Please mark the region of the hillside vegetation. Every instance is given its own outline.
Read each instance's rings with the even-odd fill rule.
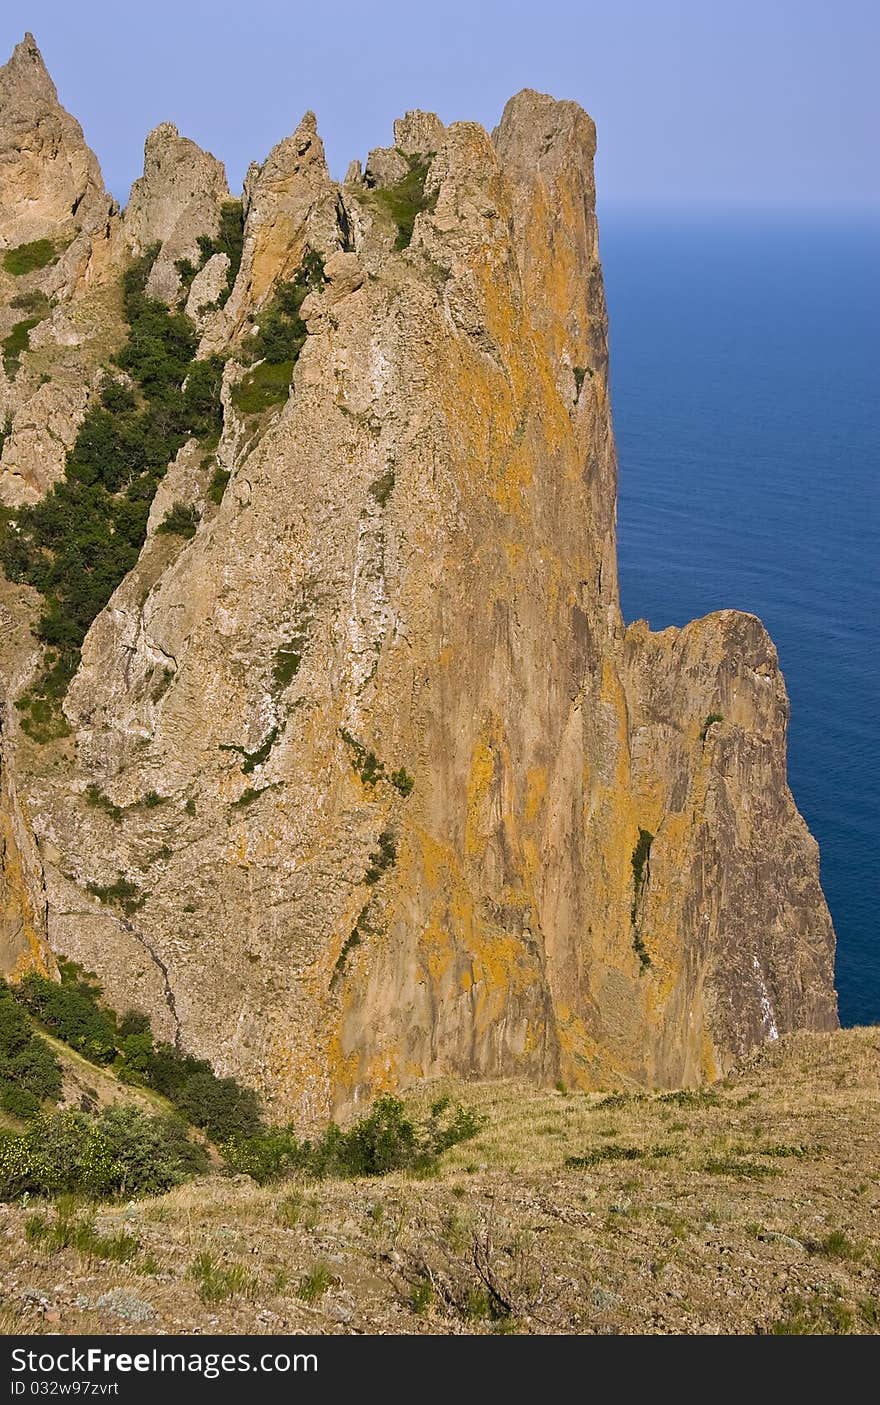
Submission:
[[[724,1084],[698,1092],[582,1094],[504,1083],[432,1089],[407,1102],[405,1117],[424,1127],[440,1094],[460,1098],[479,1129],[432,1164],[373,1177],[316,1179],[313,1169],[298,1168],[262,1188],[248,1176],[215,1170],[156,1198],[87,1209],[11,1204],[0,1207],[4,1323],[13,1331],[126,1332],[137,1322],[154,1332],[426,1332],[874,1334],[880,1331],[880,1100],[880,1030],[873,1028],[827,1035],[797,1034],[768,1045]]]

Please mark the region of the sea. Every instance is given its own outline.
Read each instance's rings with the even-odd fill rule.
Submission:
[[[626,620],[646,618],[656,630],[727,606],[758,614],[775,640],[790,696],[789,781],[796,801],[820,847],[822,883],[838,936],[836,976],[843,1025],[880,1022],[880,563],[878,559],[878,472],[880,460],[880,216],[856,212],[772,211],[650,211],[617,209],[601,217],[601,246],[610,316],[612,401],[619,460],[618,531],[622,604]]]

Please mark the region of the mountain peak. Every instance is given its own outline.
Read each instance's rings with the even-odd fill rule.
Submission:
[[[97,159],[86,143],[80,125],[59,103],[57,92],[33,35],[28,31],[0,72],[0,243],[11,246],[41,238],[55,238],[74,227],[81,227],[92,210],[93,197],[99,197],[106,208],[106,197]]]

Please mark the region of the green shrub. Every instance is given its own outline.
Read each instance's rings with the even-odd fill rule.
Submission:
[[[62,710],[62,701],[69,677],[67,661],[54,650],[46,650],[44,670],[25,692],[16,699],[16,708],[22,714],[21,723],[23,731],[36,742],[43,743],[68,735],[71,730]]]
[[[237,744],[220,744],[219,750],[238,753],[243,758],[241,768],[244,774],[251,774],[257,766],[261,765],[266,761],[277,738],[279,730],[277,726],[272,728],[262,744],[252,752]]]
[[[127,916],[133,915],[144,904],[145,896],[137,885],[121,873],[113,883],[104,885],[91,882],[86,885],[88,891],[102,903],[107,904],[118,905]]]
[[[368,748],[362,743],[346,728],[340,728],[340,735],[350,750],[352,757],[352,765],[363,784],[373,787],[377,782],[385,777],[385,768],[383,763],[372,750]]]
[[[382,475],[370,484],[369,490],[371,495],[380,507],[384,507],[387,503],[395,485],[396,477],[394,467],[389,467]]]
[[[423,211],[433,211],[436,205],[436,192],[428,197],[424,191],[430,164],[431,155],[413,154],[405,156],[409,169],[402,178],[390,186],[376,189],[371,192],[373,199],[391,218],[398,229],[394,247],[400,252],[411,244],[416,216]]]
[[[633,852],[631,863],[634,879],[634,888],[636,899],[640,896],[646,879],[645,868],[649,859],[650,852],[654,837],[652,833],[640,827],[638,840]]]
[[[277,286],[272,298],[257,318],[257,331],[248,348],[248,355],[260,363],[232,389],[232,402],[241,414],[256,414],[288,399],[294,367],[307,337],[306,327],[300,315],[300,309],[309,292],[319,289],[323,281],[323,261],[318,254],[308,250],[294,278]]]
[[[207,490],[207,495],[210,501],[218,505],[222,502],[225,491],[231,477],[231,472],[223,468],[218,464],[215,468]]]
[[[248,1137],[233,1138],[222,1147],[224,1159],[229,1169],[240,1174],[247,1174],[260,1185],[271,1183],[303,1169],[304,1163],[303,1143],[291,1129],[282,1127],[270,1127]]]
[[[3,255],[3,266],[6,272],[14,276],[22,276],[41,269],[55,261],[57,257],[55,244],[46,237],[29,243],[22,244],[6,251]]]
[[[190,1140],[185,1127],[173,1118],[150,1115],[131,1105],[115,1105],[93,1116],[75,1110],[40,1115],[23,1134],[0,1133],[0,1200],[13,1200],[26,1193],[52,1197],[68,1194],[98,1199],[159,1194],[208,1167],[207,1154]]]
[[[106,813],[116,822],[121,821],[124,815],[124,810],[113,802],[103,793],[98,785],[94,783],[90,783],[83,794],[87,804],[94,808],[100,809]]]
[[[25,1046],[6,1060],[0,1060],[0,1076],[6,1083],[22,1090],[37,1100],[38,1107],[43,1100],[57,1102],[62,1090],[62,1077],[60,1065],[50,1046],[36,1034],[31,1034]],[[15,1111],[7,1102],[8,1110]]]
[[[37,290],[31,290],[17,295],[11,299],[10,306],[31,315],[38,315],[40,319],[45,318],[50,312],[52,308],[52,302],[44,292]]]
[[[73,967],[62,968],[63,980],[59,983],[35,973],[26,975],[16,989],[16,996],[44,1027],[94,1063],[107,1064],[112,1062],[116,1054],[117,1029],[114,1014],[98,1004],[100,987]]]
[[[217,300],[216,307],[222,307],[226,303],[234,285],[240,266],[243,250],[244,222],[242,201],[231,200],[224,203],[221,208],[218,232],[214,237],[202,235],[198,239],[200,262],[197,269],[189,260],[179,261],[177,266],[187,293],[196,274],[215,253],[225,253],[229,259],[226,283]]]
[[[364,876],[364,880],[367,884],[372,885],[378,882],[384,872],[395,864],[397,855],[395,835],[391,831],[387,830],[380,833],[378,840],[378,849],[369,855],[370,864]]]
[[[0,984],[0,1071],[4,1068],[7,1061],[26,1049],[32,1036],[32,1028],[27,1016],[17,1003],[9,986],[4,979]]]
[[[4,366],[7,376],[13,380],[19,368],[21,356],[29,349],[30,341],[30,332],[40,323],[40,316],[32,316],[16,323],[10,332],[2,341],[2,350]]]
[[[207,1061],[182,1052],[165,1043],[154,1044],[148,1016],[131,1010],[121,1018],[100,1002],[101,984],[73,963],[61,961],[61,983],[31,973],[14,990],[15,999],[47,1029],[96,1064],[114,1064],[121,1081],[151,1087],[161,1094],[192,1124],[203,1129],[216,1142],[253,1135],[263,1126],[258,1094],[231,1078],[220,1078]],[[4,1028],[3,1017],[8,1003],[15,1014],[8,1017],[11,1042],[21,1037],[19,1020],[27,1027],[25,1013],[12,1000],[0,1001],[0,1039]],[[35,1075],[28,1084],[36,1093],[40,1091]],[[9,988],[0,986],[0,997]]]
[[[409,1306],[415,1314],[420,1315],[426,1312],[434,1302],[435,1292],[429,1277],[421,1277],[412,1287],[409,1297]]]
[[[149,251],[129,268],[123,279],[123,306],[130,333],[114,360],[138,387],[137,399],[127,385],[111,377],[106,378],[98,402],[90,405],[67,457],[64,477],[36,504],[18,509],[0,537],[0,563],[11,581],[32,585],[45,599],[36,632],[49,651],[47,672],[31,689],[26,707],[35,741],[62,734],[57,705],[78,665],[80,648],[88,628],[137,559],[144,541],[151,501],[170,461],[189,437],[211,439],[223,425],[219,389],[223,366],[218,358],[196,361],[196,333],[186,317],[147,297],[144,290],[156,250]]]
[[[323,259],[316,252],[309,250],[305,254],[300,267],[292,280],[278,284],[270,301],[259,315],[257,321],[258,331],[252,342],[253,358],[278,365],[296,361],[307,336],[306,326],[300,315],[302,306],[309,293],[320,290],[324,280]]]
[[[438,1100],[422,1122],[412,1121],[400,1100],[387,1095],[379,1099],[368,1114],[345,1131],[332,1123],[319,1141],[300,1141],[292,1129],[271,1128],[249,1138],[233,1137],[223,1148],[224,1159],[231,1170],[246,1172],[262,1183],[296,1172],[312,1178],[381,1176],[399,1169],[421,1174],[435,1169],[441,1154],[452,1146],[476,1135],[486,1123],[478,1114],[459,1105],[453,1106],[447,1098]]]
[[[414,788],[415,782],[413,777],[409,775],[405,768],[401,768],[391,773],[390,778],[392,784],[404,798],[408,797]]]
[[[651,966],[650,956],[641,933],[637,927],[639,904],[647,878],[646,870],[654,837],[650,831],[639,826],[639,834],[631,859],[633,874],[633,898],[631,906],[631,922],[633,929],[633,947],[638,957],[643,971]]]
[[[343,971],[351,951],[361,944],[363,935],[367,928],[367,914],[370,907],[367,903],[362,909],[351,932],[343,944],[334,967],[333,981],[335,981]]]
[[[40,1098],[27,1088],[0,1079],[0,1105],[5,1111],[22,1120],[30,1120],[38,1115],[41,1107]]]
[[[232,802],[232,807],[241,809],[249,807],[252,804],[261,796],[268,787],[257,788],[251,787],[247,787],[238,798]]]
[[[590,1167],[606,1162],[622,1160],[637,1160],[645,1154],[641,1149],[611,1145],[602,1145],[581,1156],[569,1156],[565,1158],[565,1165],[572,1168],[585,1167]]]
[[[702,727],[700,737],[702,743],[705,743],[709,729],[714,723],[720,723],[724,721],[723,715],[716,713],[710,713],[706,718]]]
[[[168,511],[157,529],[159,533],[176,535],[189,540],[194,537],[197,531],[200,520],[197,510],[194,505],[188,505],[176,501]]]
[[[230,1078],[220,1078],[208,1064],[198,1060],[201,1066],[187,1077],[173,1099],[175,1105],[191,1123],[202,1128],[215,1142],[224,1142],[235,1137],[247,1137],[256,1133],[260,1123],[260,1105],[256,1093]]]

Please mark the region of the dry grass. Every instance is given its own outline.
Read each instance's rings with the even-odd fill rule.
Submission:
[[[246,1178],[207,1177],[154,1200],[101,1210],[97,1230],[136,1234],[142,1250],[129,1264],[87,1264],[71,1249],[47,1256],[25,1241],[21,1207],[0,1207],[0,1277],[4,1283],[7,1330],[129,1331],[132,1325],[95,1307],[107,1288],[124,1288],[149,1304],[156,1316],[144,1330],[221,1332],[612,1333],[877,1333],[880,1329],[880,1030],[873,1028],[825,1036],[793,1036],[769,1048],[709,1094],[598,1095],[542,1090],[511,1083],[458,1085],[448,1091],[490,1117],[480,1136],[447,1152],[437,1178],[256,1186]],[[411,1098],[419,1106],[440,1091],[435,1087]]]

